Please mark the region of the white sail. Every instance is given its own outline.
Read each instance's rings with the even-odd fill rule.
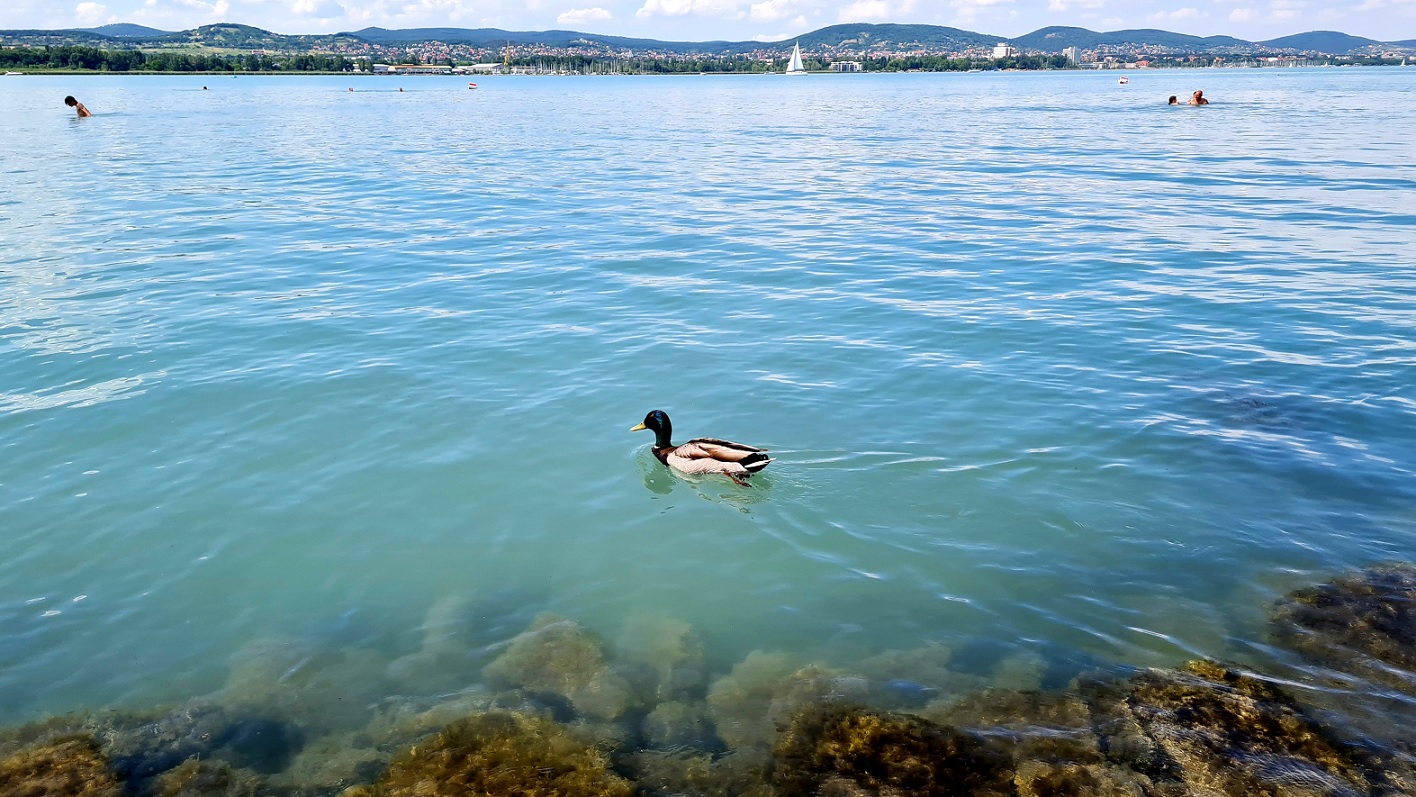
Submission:
[[[806,72],[801,56],[799,42],[794,47],[790,61],[785,74],[805,74]]]

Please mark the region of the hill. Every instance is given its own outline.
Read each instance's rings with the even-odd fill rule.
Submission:
[[[171,32],[140,25],[128,23],[117,23],[79,30],[115,38],[154,38],[169,35]]]
[[[1012,40],[1013,44],[1024,50],[1035,50],[1054,53],[1073,46],[1083,49],[1091,49],[1101,46],[1153,46],[1179,51],[1206,52],[1227,48],[1252,48],[1253,43],[1227,36],[1201,37],[1153,29],[1123,30],[1103,33],[1075,27],[1051,26]]]
[[[674,52],[718,52],[733,44],[726,42],[672,42],[559,30],[519,32],[493,28],[466,29],[458,28],[427,28],[391,30],[375,27],[371,27],[339,35],[354,37],[373,44],[396,45],[415,44],[428,41],[436,41],[448,44],[464,44],[494,49],[509,44],[536,44],[554,47],[567,47],[597,44],[639,50],[654,50]]]
[[[866,51],[880,49],[899,50],[917,47],[962,50],[970,47],[991,46],[1006,39],[995,35],[972,32],[950,27],[918,24],[869,24],[858,23],[834,25],[805,34],[794,40],[809,48],[824,47]]]
[[[1333,31],[1313,31],[1288,36],[1262,42],[1266,46],[1279,50],[1293,50],[1303,52],[1346,53],[1361,50],[1380,43],[1374,40]]]

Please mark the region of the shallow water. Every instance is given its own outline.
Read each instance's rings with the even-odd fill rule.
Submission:
[[[324,77],[30,77],[0,80],[0,531],[0,722],[78,708],[178,700],[220,687],[234,651],[272,635],[396,656],[417,648],[428,607],[451,595],[476,602],[479,645],[508,640],[542,610],[569,616],[612,638],[627,616],[654,609],[692,621],[719,672],[759,647],[848,662],[885,649],[949,642],[959,666],[987,674],[1021,650],[1042,656],[1056,684],[1089,665],[1176,663],[1202,654],[1258,664],[1286,656],[1264,644],[1267,606],[1290,589],[1375,560],[1416,558],[1416,165],[1416,69],[1137,72],[1125,88],[1103,73],[634,78],[437,79]],[[715,435],[769,447],[778,459],[750,489],[668,475],[628,429],[654,407],[672,414],[678,439]],[[1169,110],[1163,99],[1201,87],[1215,105]],[[97,116],[76,121],[59,100],[74,92]]]

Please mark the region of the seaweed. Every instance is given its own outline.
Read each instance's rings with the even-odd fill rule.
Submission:
[[[503,654],[484,668],[483,674],[491,684],[523,689],[535,694],[548,695],[568,702],[577,712],[597,720],[610,721],[618,718],[634,705],[634,694],[627,680],[609,667],[600,641],[575,622],[550,615],[544,615],[535,621],[530,629],[513,639]]]
[[[466,795],[525,795],[537,797],[632,797],[633,785],[609,770],[609,758],[545,717],[515,713],[494,712],[469,717],[450,724],[437,735],[395,756],[388,769],[373,786],[345,792],[370,797],[462,797]]]
[[[124,787],[113,772],[96,739],[90,735],[62,737],[19,750],[0,760],[0,797],[122,797]]]
[[[155,792],[158,797],[256,797],[261,791],[263,783],[259,776],[247,770],[235,769],[225,762],[190,760],[163,774],[157,779]]]
[[[907,794],[922,797],[980,797],[1013,794],[1011,761],[1005,752],[974,735],[915,716],[829,703],[811,706],[799,712],[782,733],[773,753],[772,780],[781,797],[808,797],[827,792],[851,794]]]

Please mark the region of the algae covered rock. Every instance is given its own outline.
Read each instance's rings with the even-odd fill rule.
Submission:
[[[1404,563],[1385,563],[1320,585],[1295,591],[1278,604],[1272,616],[1272,633],[1278,642],[1323,665],[1349,672],[1409,694],[1416,694],[1416,566]]]
[[[860,673],[871,682],[871,704],[886,708],[907,708],[951,699],[988,686],[985,678],[953,671],[948,666],[953,656],[952,649],[944,644],[932,643],[909,650],[889,650],[866,659],[860,666]]]
[[[473,602],[468,596],[454,595],[439,599],[428,611],[423,622],[421,643],[417,651],[394,660],[388,665],[387,676],[402,691],[422,694],[458,691],[476,682],[477,664],[472,636],[473,624]]]
[[[730,673],[714,682],[707,697],[708,709],[718,735],[730,748],[770,747],[777,734],[778,726],[804,707],[821,702],[863,702],[868,696],[869,682],[857,676],[839,674],[818,665],[800,666],[795,657],[781,653],[754,651],[736,665]]]
[[[768,781],[769,757],[765,751],[742,751],[718,757],[689,751],[640,751],[627,758],[627,764],[640,790],[655,795],[687,795],[691,797],[776,797]]]
[[[693,747],[704,749],[713,746],[714,736],[712,724],[703,705],[677,702],[667,702],[659,705],[645,717],[641,725],[642,734],[651,747],[660,748]]]
[[[980,797],[1013,794],[1013,776],[1008,755],[972,734],[918,717],[836,704],[821,704],[799,712],[782,733],[773,754],[773,782],[782,797],[808,797],[819,794],[860,795],[911,795],[917,797]]]
[[[123,787],[110,769],[108,760],[101,752],[97,741],[91,736],[76,736],[56,739],[19,750],[0,760],[0,797],[123,797]]]
[[[1193,792],[1208,794],[1302,797],[1368,794],[1373,786],[1363,770],[1359,755],[1304,716],[1292,699],[1272,685],[1209,661],[1196,661],[1179,671],[1149,670],[1132,678],[1123,701],[1111,703],[1111,710],[1130,714],[1110,726],[1108,755],[1160,782],[1181,781]]]
[[[371,788],[357,791],[375,797],[463,797],[467,795],[534,795],[538,797],[631,797],[634,791],[630,783],[609,770],[609,758],[546,718],[522,714],[489,713],[458,720],[435,736],[395,756],[387,770]]]
[[[1147,797],[1153,793],[1150,780],[1127,769],[1090,764],[1029,760],[1019,765],[1014,781],[1019,797]]]
[[[647,614],[633,617],[627,622],[617,642],[617,650],[626,661],[646,667],[654,676],[653,692],[656,701],[686,700],[702,697],[706,684],[706,664],[703,643],[687,621],[661,614]]]
[[[1014,754],[1019,760],[1040,759],[1091,764],[1103,761],[1100,741],[1093,728],[1090,710],[1078,695],[1064,692],[985,690],[952,702],[932,705],[919,712],[921,716],[939,723],[990,734],[1011,741],[1015,746]]]
[[[530,629],[513,639],[503,654],[484,668],[483,674],[491,684],[523,689],[533,693],[557,697],[569,702],[580,713],[597,720],[611,721],[625,713],[633,705],[633,692],[627,680],[616,673],[607,663],[602,644],[596,637],[573,621],[547,615],[537,619]]]
[[[157,780],[154,791],[157,797],[255,797],[260,791],[263,782],[258,776],[247,770],[234,769],[224,762],[200,761],[193,759],[161,775]]]
[[[292,726],[291,739],[301,735],[315,736],[362,726],[370,720],[373,703],[388,695],[390,686],[386,678],[387,661],[383,656],[368,650],[334,650],[314,648],[297,639],[268,638],[249,643],[234,656],[228,682],[215,699],[229,712]],[[268,739],[274,731],[262,732]]]

